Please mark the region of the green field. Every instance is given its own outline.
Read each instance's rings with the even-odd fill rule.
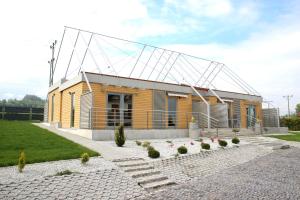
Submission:
[[[68,140],[49,131],[45,129],[40,128],[28,122],[22,121],[8,121],[0,120],[0,167],[14,165],[18,164],[18,158],[19,154],[22,149],[25,151],[26,157],[26,163],[33,163],[49,161],[61,160],[79,158],[82,153],[85,152],[89,153],[90,156],[95,156],[99,155],[99,154],[80,145]]]
[[[298,132],[292,131],[294,132],[288,132],[294,135],[273,135],[269,137],[273,137],[275,138],[284,140],[289,141],[295,141],[300,142],[300,134],[299,130]]]

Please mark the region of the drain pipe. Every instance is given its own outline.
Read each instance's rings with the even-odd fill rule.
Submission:
[[[210,105],[200,93],[191,85],[190,86],[193,90],[205,103],[207,107],[207,121],[208,129],[212,128],[211,127],[210,116]]]

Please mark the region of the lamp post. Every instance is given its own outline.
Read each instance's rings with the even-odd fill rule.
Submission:
[[[290,99],[294,96],[292,95],[285,95],[287,96],[283,96],[283,98],[286,98],[288,103],[288,116],[290,119]]]

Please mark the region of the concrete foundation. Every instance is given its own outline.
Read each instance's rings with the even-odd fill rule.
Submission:
[[[131,140],[150,139],[158,139],[177,138],[181,138],[188,137],[188,129],[134,129],[126,129],[124,130],[126,138],[127,139]],[[78,129],[64,129],[64,131],[67,131],[73,134],[79,135],[83,137],[91,139],[97,141],[105,141],[114,140],[114,130],[98,130]]]
[[[264,127],[264,130],[263,128],[264,133],[268,134],[271,133],[288,133],[288,127]]]

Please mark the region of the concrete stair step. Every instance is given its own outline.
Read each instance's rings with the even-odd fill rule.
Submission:
[[[169,186],[177,184],[176,183],[172,181],[167,179],[168,180],[164,180],[148,183],[144,184],[140,184],[143,188],[149,191],[150,190],[158,190],[163,188],[164,187]]]
[[[127,172],[142,171],[151,169],[155,169],[154,168],[153,166],[145,165],[147,166],[141,165],[143,166],[135,166],[125,167],[122,169],[126,172]]]
[[[134,178],[138,178],[142,177],[149,176],[157,174],[160,174],[160,171],[152,170],[154,169],[148,169],[150,170],[136,171],[130,172],[129,175]]]
[[[150,164],[144,161],[130,161],[132,162],[127,161],[129,162],[118,163],[117,165],[120,167],[128,167],[141,166],[148,165]]]
[[[142,158],[126,158],[122,159],[116,159],[112,160],[112,162],[119,163],[125,162],[140,161],[144,161],[144,159]]]
[[[155,175],[146,176],[138,178],[137,177],[137,182],[140,184],[145,184],[149,183],[154,182],[165,180],[166,180],[169,178],[161,174],[153,174]]]

